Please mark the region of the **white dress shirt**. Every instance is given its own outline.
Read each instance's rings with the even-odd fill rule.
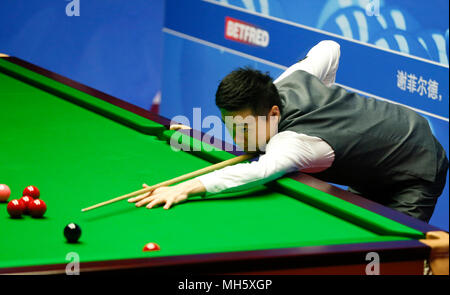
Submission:
[[[331,166],[334,160],[334,152],[330,145],[320,138],[298,133],[291,131],[283,131],[274,135],[267,144],[265,154],[261,155],[258,160],[250,163],[243,163],[223,168],[196,178],[205,186],[207,194],[213,194],[221,192],[227,192],[244,190],[276,179],[289,172],[299,171],[312,173],[322,171]],[[274,81],[275,85],[295,71],[302,70],[318,77],[325,85],[330,86],[334,83],[340,56],[340,47],[338,43],[326,40],[319,43],[310,50],[305,59],[291,66]]]

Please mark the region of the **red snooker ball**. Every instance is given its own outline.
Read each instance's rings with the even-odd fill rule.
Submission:
[[[32,197],[34,199],[38,199],[40,197],[40,193],[38,188],[34,186],[28,186],[24,189],[23,194],[24,197],[26,195]]]
[[[9,187],[5,184],[0,184],[0,202],[6,202],[10,196],[11,192]]]
[[[44,201],[39,199],[35,199],[30,203],[28,207],[29,213],[32,217],[37,218],[39,218],[43,216],[46,211],[47,208],[45,203]]]
[[[28,196],[24,196],[19,200],[22,200],[25,205],[25,207],[24,214],[28,214],[30,213],[29,208],[30,204],[35,200],[32,197]]]
[[[158,246],[156,243],[147,243],[144,247],[142,251],[146,252],[149,251],[155,251],[160,250],[159,244]]]
[[[10,201],[7,206],[7,210],[9,214],[12,218],[20,218],[23,213],[25,209],[25,205],[23,201],[21,200],[14,199]]]

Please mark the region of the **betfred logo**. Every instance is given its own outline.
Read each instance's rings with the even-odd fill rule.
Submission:
[[[236,19],[230,17],[226,17],[225,24],[225,39],[231,40],[250,45],[265,47],[269,46],[269,33],[266,31],[252,25]]]

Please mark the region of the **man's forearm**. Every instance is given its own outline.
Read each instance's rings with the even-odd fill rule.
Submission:
[[[188,195],[188,197],[192,196],[196,196],[205,194],[206,190],[205,186],[202,183],[202,182],[197,179],[193,179],[186,181],[177,185],[178,188]]]

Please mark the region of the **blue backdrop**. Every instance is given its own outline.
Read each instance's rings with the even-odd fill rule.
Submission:
[[[159,92],[161,84],[162,32],[164,9],[164,0],[135,0],[131,2],[123,0],[80,0],[80,16],[66,16],[66,6],[71,2],[64,0],[2,0],[0,11],[0,52],[21,58],[82,83],[131,102],[145,108],[149,108],[153,98]]]

